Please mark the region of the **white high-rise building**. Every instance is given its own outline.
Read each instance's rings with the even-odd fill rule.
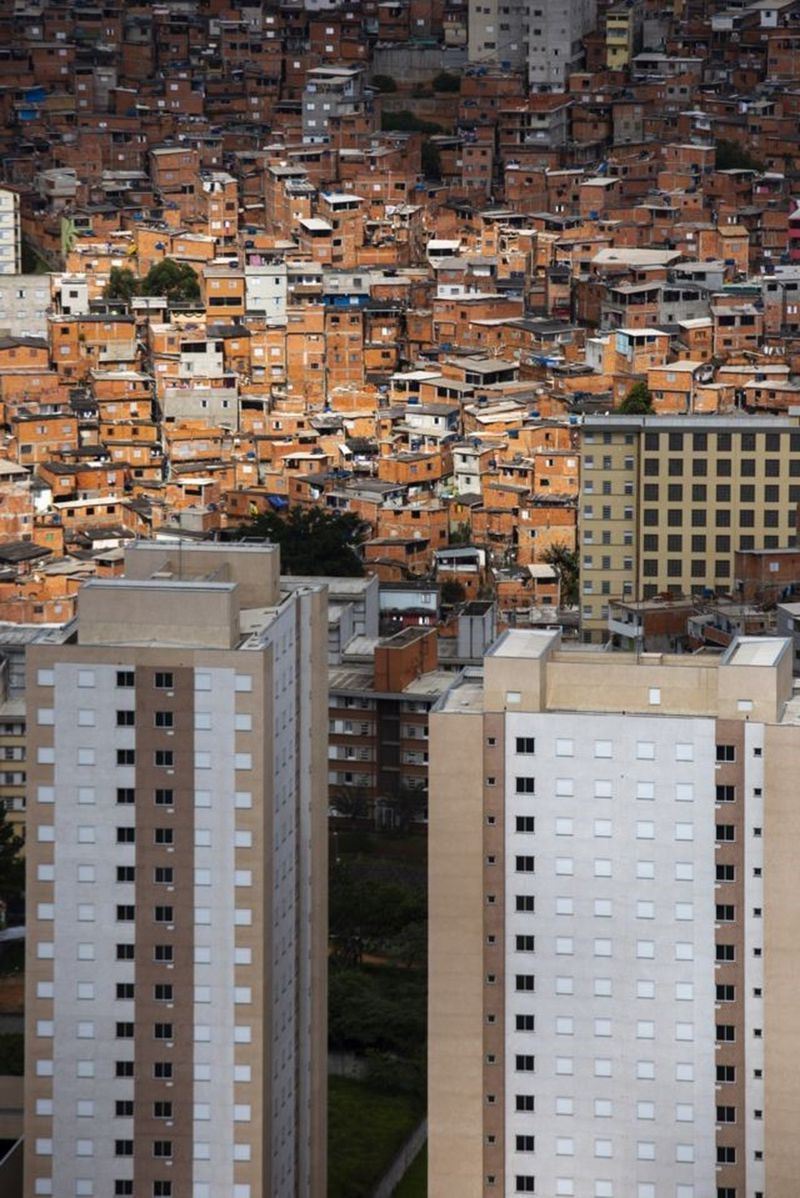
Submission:
[[[142,543],[127,549],[125,579],[91,580],[80,593],[76,642],[33,646],[28,655],[29,754],[27,832],[28,905],[26,996],[25,1196],[63,1198],[323,1198],[326,1188],[325,1158],[327,897],[326,706],[326,591],[312,584],[283,588],[275,546]]]
[[[20,274],[22,269],[21,246],[21,228],[19,194],[12,189],[0,187],[0,274],[7,275]]]
[[[470,671],[439,701],[430,718],[429,1198],[496,1198],[528,1193],[560,1198],[794,1198],[800,1151],[786,1114],[800,1105],[800,1037],[793,1026],[794,982],[800,961],[794,914],[800,830],[795,780],[800,774],[800,702],[793,689],[791,640],[741,638],[722,655],[668,656],[564,649],[557,632],[508,631],[487,654],[483,671]]]

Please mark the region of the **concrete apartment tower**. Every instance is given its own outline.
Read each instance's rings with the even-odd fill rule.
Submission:
[[[28,656],[29,753],[25,1195],[165,1198],[324,1198],[325,1188],[327,851],[326,844],[326,596],[314,584],[281,592],[278,548],[261,545],[160,544],[146,541],[127,549],[125,579],[90,581],[80,593],[77,640],[69,645],[35,645]]]
[[[580,69],[584,56],[583,38],[596,27],[597,20],[597,0],[513,0],[507,3],[502,0],[469,1],[469,62],[474,66],[501,64],[510,68],[526,66],[531,91],[562,92],[566,90],[570,72]]]
[[[529,1193],[561,1198],[795,1198],[800,1170],[800,1145],[794,1124],[800,1104],[800,1029],[794,1011],[800,952],[796,913],[800,816],[795,792],[800,771],[800,697],[793,689],[790,640],[741,638],[722,655],[641,655],[561,649],[558,632],[510,631],[497,641],[480,671],[467,671],[431,714],[429,1094],[429,1198],[491,1198]]]
[[[800,422],[796,413],[784,416],[723,417],[683,416],[588,416],[581,425],[581,490],[578,519],[581,562],[581,628],[584,639],[596,642],[608,639],[610,601],[652,599],[662,594],[702,596],[708,592],[733,590],[735,551],[781,548],[796,543],[798,504],[800,500]]]
[[[584,56],[583,37],[595,28],[597,20],[597,0],[530,0],[528,7],[528,77],[530,88],[535,91],[565,92],[570,73],[581,68]]]
[[[0,187],[0,275],[11,275],[20,274],[22,269],[21,253],[22,249],[19,193],[11,189]]]

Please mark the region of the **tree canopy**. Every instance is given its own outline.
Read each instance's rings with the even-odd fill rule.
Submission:
[[[720,138],[716,143],[716,158],[715,165],[717,170],[726,170],[739,169],[750,170],[760,173],[764,171],[765,167],[763,162],[753,156],[747,149],[736,142]]]
[[[439,133],[443,131],[440,124],[422,119],[409,110],[401,110],[397,112],[382,112],[381,125],[383,131],[418,132],[429,134]]]
[[[196,272],[186,263],[179,263],[171,259],[167,258],[151,267],[141,285],[141,294],[148,296],[164,296],[172,302],[192,302],[200,298],[200,290]]]
[[[639,382],[633,385],[618,408],[619,414],[628,415],[644,415],[653,414],[652,395],[645,382]]]
[[[579,574],[578,555],[576,551],[569,549],[564,543],[558,543],[553,545],[543,553],[543,560],[554,569],[559,578],[562,606],[576,606],[579,600],[578,578]]]
[[[134,296],[138,294],[139,281],[133,271],[124,267],[112,267],[110,273],[108,282],[104,290],[104,298],[113,299],[128,301]]]
[[[0,801],[0,900],[7,903],[11,900],[19,898],[24,889],[24,864],[21,853],[24,843],[23,838],[17,834],[7,817],[4,804]]]
[[[305,509],[299,506],[289,508],[285,516],[267,512],[255,517],[249,525],[239,530],[240,535],[266,538],[280,547],[282,571],[289,574],[318,576],[323,575],[356,577],[364,575],[364,568],[356,547],[363,535],[364,525],[360,518],[353,513],[329,512],[320,508]]]
[[[164,296],[172,302],[194,302],[200,298],[200,288],[196,272],[186,263],[180,263],[168,258],[150,268],[144,279],[138,279],[132,270],[126,267],[113,267],[110,272],[109,281],[104,290],[104,298],[128,301],[135,296]]]

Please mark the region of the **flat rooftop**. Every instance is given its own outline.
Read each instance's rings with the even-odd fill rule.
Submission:
[[[743,666],[771,667],[776,665],[782,655],[786,650],[788,642],[786,638],[780,637],[741,637],[734,642],[730,653],[723,658],[724,664]]]

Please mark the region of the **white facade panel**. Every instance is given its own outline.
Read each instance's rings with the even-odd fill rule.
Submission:
[[[516,1178],[535,1175],[536,1193],[628,1196],[650,1183],[671,1196],[683,1185],[698,1198],[715,1191],[715,1115],[708,1098],[715,1085],[714,1010],[714,721],[705,719],[558,713],[506,714],[506,1177],[512,1193]],[[516,737],[535,738],[535,754],[516,755]],[[516,1112],[517,1096],[532,1095],[535,1110]],[[518,895],[533,896],[535,911],[516,911]],[[534,1151],[517,1151],[517,1137],[534,1135]],[[517,1017],[533,1016],[534,1030],[517,1030]],[[517,978],[532,978],[533,989],[517,989]]]

